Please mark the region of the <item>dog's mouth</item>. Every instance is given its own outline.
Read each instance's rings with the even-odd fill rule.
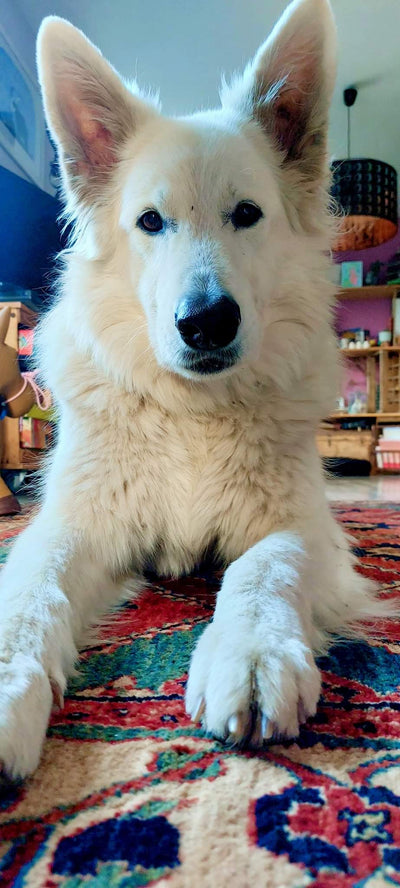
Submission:
[[[183,370],[188,373],[202,376],[219,374],[235,366],[239,360],[240,354],[238,348],[226,348],[216,351],[197,353],[187,350],[182,357],[180,364]]]

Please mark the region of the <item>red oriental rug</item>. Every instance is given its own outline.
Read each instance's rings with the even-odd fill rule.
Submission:
[[[197,576],[178,582],[159,582],[117,612],[97,643],[83,650],[78,676],[71,681],[64,711],[52,720],[39,771],[22,786],[4,786],[0,806],[0,884],[20,888],[137,888],[151,884],[168,888],[254,888],[300,888],[311,885],[321,888],[400,886],[400,626],[386,627],[379,641],[334,646],[320,662],[324,677],[323,694],[316,718],[303,727],[298,741],[271,745],[260,753],[232,751],[205,734],[185,716],[182,702],[190,652],[212,613],[218,577]],[[400,504],[336,505],[337,516],[353,535],[363,572],[379,581],[387,594],[400,592]],[[28,520],[25,515],[0,521],[0,542],[3,561],[11,542]]]

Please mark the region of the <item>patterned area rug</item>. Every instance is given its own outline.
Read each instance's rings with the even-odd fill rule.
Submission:
[[[320,662],[324,676],[323,694],[317,717],[302,728],[299,741],[270,746],[260,753],[231,751],[203,733],[186,718],[182,702],[190,652],[211,614],[219,578],[198,576],[186,581],[159,583],[119,610],[97,643],[83,651],[78,677],[71,681],[64,711],[52,720],[40,770],[22,787],[4,788],[0,806],[0,884],[22,888],[136,888],[150,884],[170,888],[254,888],[292,888],[400,885],[400,627],[383,627],[381,641],[336,646]],[[400,591],[400,505],[364,504],[336,506],[337,516],[353,534],[363,571],[392,595]],[[1,553],[4,560],[9,545],[28,520],[25,515],[0,522]]]

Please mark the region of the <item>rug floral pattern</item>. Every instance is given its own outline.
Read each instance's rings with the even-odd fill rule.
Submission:
[[[179,582],[160,582],[117,611],[97,640],[83,651],[78,674],[70,683],[64,711],[52,719],[40,768],[30,780],[19,786],[2,785],[0,803],[0,885],[22,888],[137,888],[149,885],[186,888],[300,888],[311,885],[320,888],[374,887],[400,885],[400,627],[381,626],[376,641],[335,646],[320,662],[325,682],[317,716],[303,727],[298,741],[272,745],[259,753],[234,751],[206,736],[184,715],[183,697],[191,649],[212,613],[219,576],[198,576]],[[336,514],[353,536],[364,574],[378,580],[386,596],[400,593],[400,504],[336,506]],[[27,513],[0,523],[1,558],[27,520]]]

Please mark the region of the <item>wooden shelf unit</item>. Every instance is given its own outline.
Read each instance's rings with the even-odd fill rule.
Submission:
[[[2,421],[3,445],[0,465],[1,469],[16,470],[36,470],[41,465],[44,451],[23,448],[20,445],[19,418],[5,417]],[[18,331],[20,325],[27,328],[35,328],[37,321],[37,313],[26,306],[21,302],[0,302],[0,309],[7,306],[11,308],[11,314],[8,332],[5,342],[18,352]]]
[[[364,413],[354,414],[343,413],[339,412],[332,414],[332,419],[376,418],[377,421],[400,421],[400,344],[375,346],[364,349],[340,349],[340,354],[347,359],[356,360],[366,359],[367,364],[366,368],[367,390],[367,409]],[[400,294],[400,284],[391,284],[378,286],[366,286],[358,288],[342,288],[338,295],[339,300],[348,299],[392,299]],[[377,359],[379,363],[379,380],[380,390],[379,394],[380,406],[376,410],[376,363]]]
[[[361,421],[366,420],[370,421],[369,428],[351,429],[321,427],[317,435],[318,451],[323,458],[333,458],[365,460],[370,462],[372,474],[377,471],[375,448],[378,440],[379,426],[385,424],[400,423],[400,345],[371,347],[364,349],[340,349],[340,353],[345,359],[366,361],[367,396],[367,411],[354,414],[338,411],[326,419],[329,423]],[[384,299],[391,300],[400,294],[400,283],[380,286],[366,286],[358,288],[342,288],[337,295],[338,301],[353,300],[369,300]],[[379,393],[380,409],[376,410],[376,367],[379,363]]]

